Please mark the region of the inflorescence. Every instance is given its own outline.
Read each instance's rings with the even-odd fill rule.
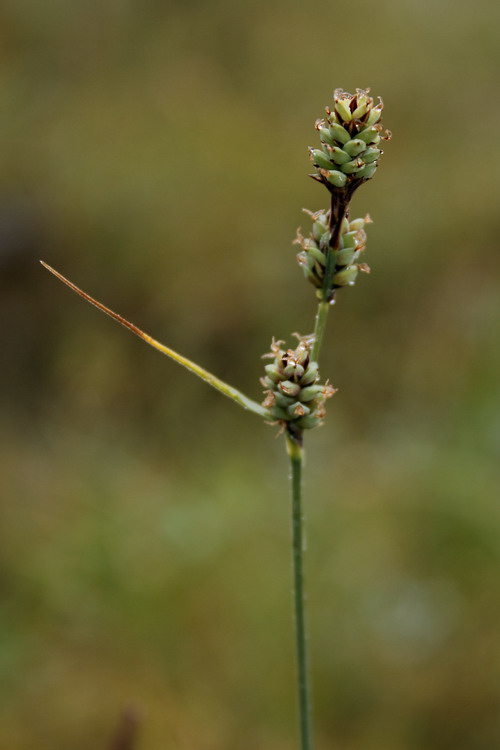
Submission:
[[[354,95],[336,88],[333,107],[326,107],[326,116],[315,123],[322,147],[309,149],[311,159],[317,171],[311,177],[326,187],[330,195],[330,208],[313,212],[306,210],[312,221],[311,232],[305,237],[299,228],[295,242],[302,247],[296,258],[306,277],[316,288],[316,294],[322,304],[332,304],[339,289],[354,284],[359,271],[370,273],[369,265],[359,261],[366,246],[365,225],[371,222],[370,216],[349,220],[349,205],[355,190],[375,175],[382,153],[382,142],[391,138],[391,132],[384,129],[381,123],[383,104],[381,98],[376,104],[369,94],[369,89],[357,89]],[[270,356],[274,361],[265,367],[266,375],[261,381],[266,389],[263,405],[277,421],[293,435],[299,438],[302,430],[321,425],[325,414],[325,401],[336,391],[331,385],[319,383],[318,366],[311,358],[312,344],[314,340],[313,336],[300,337],[297,349],[282,350],[280,342],[273,342]]]
[[[284,350],[281,346],[283,342],[273,340],[270,353],[263,356],[274,361],[265,366],[266,375],[260,380],[265,389],[266,397],[263,405],[268,408],[272,417],[291,432],[298,434],[304,429],[310,429],[321,424],[325,415],[325,401],[334,394],[335,390],[330,384],[319,384],[318,364],[311,360],[311,344],[310,337],[299,337],[299,343],[296,349]]]
[[[336,88],[334,95],[334,108],[326,107],[326,117],[316,121],[315,126],[319,133],[321,144],[321,149],[310,148],[311,159],[319,172],[313,177],[321,182],[330,190],[334,188],[356,188],[364,181],[372,178],[377,170],[379,159],[383,152],[380,146],[382,141],[392,138],[390,131],[384,130],[380,122],[383,109],[382,99],[375,105],[373,98],[369,96],[369,90],[357,89],[355,96]]]
[[[330,210],[321,210],[314,213],[304,209],[313,222],[311,231],[308,237],[303,236],[300,229],[297,230],[297,237],[294,243],[301,246],[302,250],[297,256],[297,260],[304,272],[305,277],[319,289],[323,289],[326,269],[327,257],[329,251],[334,254],[334,268],[332,282],[333,289],[354,285],[358,271],[369,273],[371,268],[365,263],[358,263],[359,259],[366,246],[366,234],[364,230],[365,225],[372,222],[369,216],[349,221],[346,217],[342,220],[338,244],[338,248],[334,250],[330,248]]]

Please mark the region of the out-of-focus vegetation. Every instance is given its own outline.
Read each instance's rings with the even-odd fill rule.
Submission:
[[[39,256],[154,335],[258,399],[261,361],[271,337],[312,330],[315,297],[295,263],[292,242],[302,207],[324,207],[325,192],[306,177],[314,124],[335,87],[369,86],[386,101],[385,124],[395,132],[375,179],[356,194],[354,212],[372,214],[367,256],[374,273],[341,293],[327,332],[322,370],[338,386],[325,428],[307,436],[308,572],[318,747],[322,750],[487,750],[500,746],[500,507],[498,502],[500,423],[498,321],[500,152],[498,83],[500,6],[494,3],[364,2],[341,6],[330,2],[209,2],[6,0],[1,7],[0,130],[0,253],[2,381],[0,547],[0,747],[11,750],[104,749],[122,707],[132,704],[142,717],[141,750],[288,750],[295,746],[295,698],[291,618],[287,468],[283,445],[260,420],[243,412],[77,299],[40,268]]]

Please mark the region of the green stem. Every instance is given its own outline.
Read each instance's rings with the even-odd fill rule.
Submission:
[[[292,510],[293,567],[294,589],[294,602],[298,688],[299,720],[301,742],[300,746],[301,750],[312,750],[311,711],[308,671],[307,637],[305,611],[305,588],[303,566],[303,559],[305,535],[303,529],[304,521],[302,507],[302,478],[303,456],[302,439],[294,437],[287,433],[287,448],[291,466]]]
[[[314,341],[311,354],[311,359],[317,363],[322,342],[330,304],[322,299],[319,303],[315,320],[314,337]]]

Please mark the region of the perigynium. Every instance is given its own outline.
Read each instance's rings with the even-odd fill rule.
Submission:
[[[322,424],[325,418],[326,401],[335,393],[335,387],[320,379],[318,361],[328,313],[340,289],[354,285],[360,272],[369,273],[370,269],[363,259],[366,246],[366,225],[371,221],[370,217],[350,218],[350,203],[356,190],[375,176],[382,153],[382,144],[392,136],[381,124],[383,105],[381,99],[376,104],[367,90],[357,89],[354,95],[337,88],[333,95],[333,106],[326,107],[325,116],[314,123],[321,142],[308,150],[315,170],[311,177],[327,189],[330,198],[329,207],[307,212],[312,223],[306,236],[299,228],[295,242],[301,247],[297,260],[307,280],[315,287],[318,304],[313,333],[305,336],[296,335],[298,342],[295,348],[284,348],[283,342],[272,340],[271,353],[262,355],[270,360],[261,379],[265,396],[261,405],[198,365],[157,341],[127,320],[87,294],[42,260],[41,264],[79,295],[161,352],[177,362],[244,408],[258,415],[273,425],[278,425],[284,434],[291,467],[293,573],[300,739],[300,750],[312,750],[311,706],[309,682],[303,563],[304,551],[304,522],[302,506],[302,476],[304,452],[304,432]]]

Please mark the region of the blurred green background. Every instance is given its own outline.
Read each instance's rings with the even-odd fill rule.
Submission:
[[[499,346],[499,45],[500,5],[486,0],[470,3],[383,0],[379,3],[183,1],[135,0],[4,0],[0,9],[0,270],[2,338],[0,456],[0,746],[9,750],[87,750],[107,747],[119,714],[128,704],[141,716],[140,750],[290,750],[296,746],[296,729],[286,455],[275,433],[69,293],[36,263],[40,257],[153,335],[258,399],[263,354],[272,338],[312,331],[315,290],[303,280],[291,242],[307,208],[325,207],[327,193],[305,175],[310,169],[306,147],[315,143],[314,123],[336,87],[370,86],[385,100],[385,125],[394,131],[377,176],[355,196],[352,215],[372,214],[366,257],[374,272],[340,294],[327,333],[321,369],[340,390],[330,403],[327,425],[307,437],[308,584],[318,750],[489,750],[500,745],[500,667]]]

